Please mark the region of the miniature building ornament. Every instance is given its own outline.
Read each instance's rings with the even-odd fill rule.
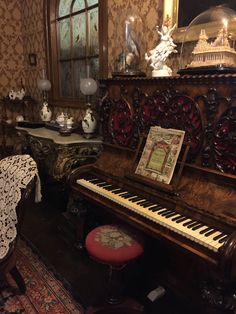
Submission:
[[[188,68],[203,67],[215,66],[219,65],[221,66],[228,67],[235,66],[236,62],[236,53],[235,49],[231,47],[228,38],[227,20],[226,22],[225,20],[224,27],[220,29],[216,38],[213,42],[209,43],[208,38],[204,29],[201,30],[198,41],[192,52],[193,59],[189,65]]]

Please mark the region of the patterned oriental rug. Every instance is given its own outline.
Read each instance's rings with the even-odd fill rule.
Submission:
[[[16,284],[9,274],[8,279],[8,284],[4,287],[0,293],[0,313],[9,314],[17,314],[21,313],[28,314],[34,314],[38,313],[42,314],[47,313],[54,314],[62,314],[66,313],[77,314],[83,314],[84,312],[82,306],[77,303],[73,299],[69,292],[64,287],[62,282],[56,278],[52,271],[48,270],[45,265],[26,243],[26,242],[20,239],[18,243],[17,254],[17,266],[25,281],[27,289],[25,295],[16,295],[15,289]]]

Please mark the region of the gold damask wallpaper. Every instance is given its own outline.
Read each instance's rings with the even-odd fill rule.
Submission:
[[[37,86],[37,81],[42,75],[42,71],[45,67],[46,62],[43,17],[43,0],[0,0],[0,25],[1,29],[0,88],[0,97],[6,96],[12,88],[17,89],[20,85],[22,80],[28,94],[37,100],[41,99]],[[158,37],[155,27],[162,24],[162,0],[147,0],[143,1],[137,0],[108,0],[108,59],[109,75],[114,69],[114,62],[117,57],[119,50],[124,19],[130,13],[138,13],[143,22],[143,54],[154,47],[157,43]],[[37,66],[30,66],[28,60],[28,53],[35,53],[37,56]],[[141,69],[148,73],[149,69],[147,69],[145,60]]]
[[[5,97],[10,88],[15,88],[17,84],[19,87],[21,83],[21,78],[24,82],[24,58],[23,49],[22,26],[22,20],[21,1],[11,0],[8,1],[4,0],[0,0],[0,27],[1,31],[0,68],[0,95]]]
[[[21,83],[25,86],[27,94],[37,99],[38,99],[39,95],[37,88],[37,80],[39,72],[45,65],[45,54],[43,16],[43,0],[0,0],[0,17],[1,39],[0,78],[0,97],[6,96],[11,89],[17,90],[21,87]],[[29,65],[28,60],[28,53],[37,53],[37,66],[34,67]]]
[[[122,38],[122,33],[124,25],[125,18],[130,14],[137,14],[141,17],[143,25],[142,49],[141,53],[143,57],[143,61],[140,69],[147,73],[149,70],[146,65],[144,58],[144,53],[148,51],[153,48],[157,43],[158,39],[158,35],[156,31],[155,27],[162,24],[162,0],[147,0],[143,1],[137,0],[108,0],[108,61],[109,75],[114,71],[114,64],[115,60],[120,52],[119,50],[121,46]]]

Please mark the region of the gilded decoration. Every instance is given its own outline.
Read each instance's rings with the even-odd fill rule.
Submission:
[[[81,165],[89,160],[94,161],[99,155],[102,149],[101,144],[93,144],[83,143],[63,145],[53,143],[53,140],[34,137],[35,136],[25,135],[28,139],[32,153],[34,158],[38,163],[40,172],[43,173],[51,178],[56,181],[64,180],[70,173],[73,167]]]
[[[100,229],[97,233],[95,237],[95,241],[100,243],[104,246],[106,246],[114,249],[118,249],[125,246],[131,247],[134,241],[134,240],[121,229],[118,228],[114,226],[108,226]]]

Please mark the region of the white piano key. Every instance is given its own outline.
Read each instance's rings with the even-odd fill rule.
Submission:
[[[200,228],[193,230],[184,225],[189,222],[194,222],[194,219],[188,218],[183,216],[183,220],[180,222],[173,221],[174,216],[167,218],[159,214],[168,208],[163,207],[158,211],[150,210],[159,204],[152,205],[146,208],[128,199],[123,198],[122,195],[128,192],[124,191],[118,194],[112,193],[112,191],[107,190],[91,182],[84,179],[78,179],[77,183],[123,206],[145,217],[150,220],[155,222],[187,238],[216,252],[218,251],[219,247],[223,245],[223,243],[220,243],[218,239],[216,242],[213,238],[220,234],[220,231],[216,230],[213,234],[207,237],[203,232],[203,234],[199,233],[210,226],[204,225]],[[176,212],[176,217],[180,216]],[[143,200],[139,200],[138,203]]]

